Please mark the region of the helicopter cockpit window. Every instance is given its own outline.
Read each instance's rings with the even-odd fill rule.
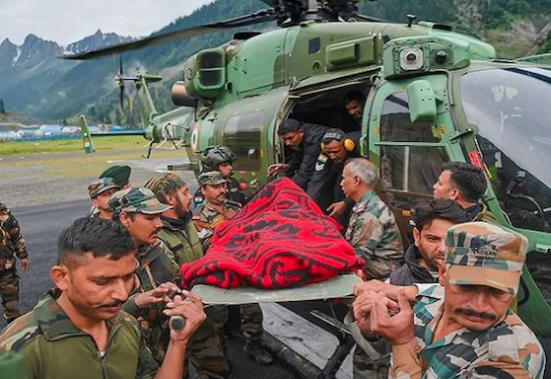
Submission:
[[[227,120],[224,130],[223,139],[223,144],[231,148],[238,158],[234,165],[234,169],[238,171],[259,171],[261,164],[260,158],[261,140],[261,134],[264,122],[264,113],[260,112],[249,113],[234,115]]]
[[[386,97],[380,122],[381,130],[381,181],[383,189],[387,194],[389,200],[395,208],[411,209],[411,197],[431,197],[433,191],[432,187],[437,180],[443,166],[449,159],[444,147],[436,146],[426,146],[426,143],[439,143],[438,139],[433,132],[433,125],[429,123],[412,123],[410,119],[407,92],[398,92]],[[401,143],[399,146],[394,143]]]
[[[381,140],[385,141],[404,142],[439,142],[438,132],[435,129],[432,123],[421,122],[413,124],[410,120],[410,114],[408,104],[408,97],[406,92],[397,92],[387,97],[384,103],[380,126],[381,126]]]
[[[502,208],[514,226],[534,230],[551,232],[551,170],[547,167],[551,159],[551,108],[548,103],[551,96],[551,71],[539,68],[513,68],[509,69],[494,69],[472,72],[462,76],[462,101],[465,113],[469,123],[475,124],[479,130],[477,141],[485,163],[491,175],[490,179],[495,189]]]

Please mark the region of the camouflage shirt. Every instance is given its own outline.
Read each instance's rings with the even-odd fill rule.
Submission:
[[[202,244],[204,246],[210,244],[214,231],[214,229],[224,221],[239,212],[240,208],[239,203],[229,200],[225,201],[222,207],[222,212],[218,211],[207,199],[203,204],[200,212],[199,219],[196,223],[196,227]]]
[[[509,310],[504,320],[485,331],[472,331],[464,328],[452,333],[437,341],[433,341],[434,334],[442,315],[444,299],[444,288],[434,284],[419,294],[417,303],[413,310],[414,314],[416,349],[412,351],[393,351],[393,366],[390,377],[395,378],[436,378],[441,379],[461,377],[462,378],[543,378],[546,358],[543,349],[535,335],[520,319],[516,314]]]
[[[33,310],[16,320],[5,329],[0,337],[0,355],[8,351],[16,352],[21,356],[25,370],[25,377],[29,379],[95,379],[99,378],[120,379],[153,378],[158,370],[158,366],[148,348],[142,343],[136,319],[122,311],[113,319],[108,321],[109,335],[106,351],[101,355],[93,338],[75,326],[55,300],[61,294],[59,290],[53,290],[44,295]]]
[[[20,259],[28,258],[26,243],[21,234],[19,224],[7,206],[1,203],[0,204],[0,271],[15,268],[15,256]]]
[[[178,277],[179,269],[178,265],[174,262],[172,253],[168,251],[163,243],[160,241],[154,244],[143,245],[138,249],[137,258],[137,275],[140,282],[138,292],[145,292],[155,288],[159,285],[166,282],[171,282],[178,283]],[[158,362],[162,362],[170,339],[170,332],[168,323],[168,319],[162,312],[164,305],[157,305],[142,309],[136,307],[134,300],[137,293],[131,296],[124,305],[123,309],[138,319],[144,340],[153,353]]]
[[[400,233],[393,214],[386,204],[376,195],[374,191],[370,191],[363,196],[353,208],[351,214],[348,228],[345,236],[346,240],[350,242],[355,249],[357,255],[363,258],[366,262],[366,267],[364,271],[368,279],[383,279],[389,276],[392,271],[401,265],[404,254]]]

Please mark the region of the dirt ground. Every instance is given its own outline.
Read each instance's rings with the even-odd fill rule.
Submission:
[[[138,149],[113,152],[100,152],[92,154],[74,153],[39,154],[5,157],[0,159],[0,201],[12,208],[27,206],[48,204],[88,199],[87,187],[90,182],[95,179],[108,167],[114,165],[127,165],[132,168],[131,183],[135,186],[141,186],[157,172],[167,171],[167,165],[182,164],[188,161],[183,151],[153,151],[149,160],[142,157],[144,150]],[[195,177],[191,171],[179,171],[182,178],[195,187]]]

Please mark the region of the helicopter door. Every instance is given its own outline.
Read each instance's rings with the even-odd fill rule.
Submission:
[[[230,104],[222,109],[215,126],[214,143],[230,147],[237,157],[234,167],[236,178],[248,181],[266,175],[267,167],[275,161],[274,139],[276,122],[279,113],[288,96],[288,92],[285,87],[259,96],[247,98]]]
[[[405,81],[400,83],[389,82],[379,88],[375,94],[371,106],[371,113],[378,115],[363,119],[368,121],[362,134],[366,136],[366,129],[369,130],[369,147],[371,160],[376,161],[380,158],[380,172],[381,180],[380,191],[384,199],[394,212],[403,237],[407,235],[410,228],[408,218],[413,204],[420,199],[433,197],[433,186],[438,179],[443,164],[450,161],[452,155],[448,144],[442,143],[440,127],[436,127],[434,123],[423,122],[411,123],[406,88],[409,82]],[[431,77],[435,90],[441,86],[445,88],[446,78],[442,76]],[[407,238],[403,238],[405,244]]]

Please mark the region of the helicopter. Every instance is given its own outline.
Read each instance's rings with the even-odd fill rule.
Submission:
[[[210,145],[226,145],[236,153],[235,175],[245,188],[250,182],[261,186],[271,179],[265,175],[269,166],[285,160],[285,148],[276,131],[283,120],[290,119],[339,127],[351,123],[341,101],[349,90],[358,90],[366,95],[361,126],[360,152],[379,167],[383,192],[402,230],[408,229],[408,215],[415,201],[431,197],[443,164],[453,161],[468,162],[484,169],[489,183],[484,202],[502,225],[526,236],[529,241],[529,250],[518,296],[518,314],[540,338],[551,339],[551,296],[550,264],[546,255],[551,253],[551,173],[543,167],[551,158],[551,129],[545,121],[551,119],[551,109],[545,102],[551,93],[551,55],[530,56],[514,60],[498,58],[494,47],[478,39],[454,32],[450,26],[419,20],[410,14],[404,24],[391,23],[360,14],[357,0],[261,0],[271,7],[253,14],[221,22],[149,37],[133,42],[66,57],[70,59],[92,59],[232,28],[274,21],[279,28],[263,33],[250,31],[238,32],[225,45],[199,51],[184,62],[181,79],[173,85],[171,97],[178,108],[165,114],[158,114],[148,91],[148,84],[160,80],[160,76],[143,73],[122,80],[134,82],[145,136],[150,142],[176,141],[185,148],[195,174],[200,174],[200,152]]]

